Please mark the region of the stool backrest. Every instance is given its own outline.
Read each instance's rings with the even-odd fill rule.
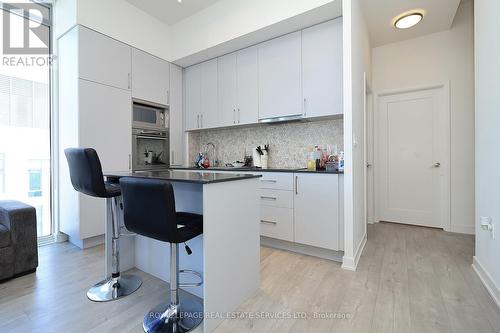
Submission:
[[[68,148],[64,150],[68,163],[70,174],[71,182],[74,188],[79,192],[95,197],[107,197],[102,169],[100,161],[96,151],[91,148]]]
[[[120,181],[124,207],[124,220],[126,228],[131,231],[140,235],[159,240],[172,243],[176,243],[179,237],[178,233],[175,204],[174,191],[171,183],[164,180],[123,177]]]

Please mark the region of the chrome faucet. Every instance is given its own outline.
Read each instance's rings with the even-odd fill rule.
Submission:
[[[206,152],[212,160],[212,166],[217,167],[219,163],[219,162],[216,156],[216,147],[214,143],[210,142],[205,145],[205,150]],[[211,148],[211,152],[209,152],[210,146]]]

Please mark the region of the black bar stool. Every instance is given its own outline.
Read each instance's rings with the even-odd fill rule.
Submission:
[[[179,299],[178,287],[197,287],[203,283],[179,283],[179,273],[191,273],[197,275],[202,280],[201,274],[190,270],[178,270],[179,258],[179,243],[183,243],[203,233],[203,215],[180,212],[176,212],[173,187],[170,182],[162,180],[125,177],[120,179],[120,184],[122,191],[124,207],[124,216],[125,226],[131,231],[143,236],[170,243],[170,302],[160,304],[147,313],[143,322],[143,328],[145,332],[174,332],[178,333],[189,332],[198,326],[203,321],[203,303],[195,296],[187,293]],[[187,253],[191,255],[191,250],[186,246]]]
[[[69,148],[64,150],[68,162],[71,180],[72,184],[76,191],[80,192],[93,197],[105,198],[107,206],[111,211],[112,227],[112,273],[111,277],[99,282],[88,290],[87,296],[91,301],[102,302],[115,300],[128,295],[137,290],[141,286],[142,281],[139,277],[132,275],[121,275],[119,267],[119,248],[120,226],[118,214],[119,205],[118,201],[121,195],[121,191],[118,183],[105,182],[103,176],[101,164],[98,156],[95,150],[91,148]]]

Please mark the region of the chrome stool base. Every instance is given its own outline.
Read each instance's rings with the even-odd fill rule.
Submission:
[[[87,293],[87,297],[91,300],[97,302],[103,302],[112,301],[121,298],[130,294],[137,290],[141,285],[142,281],[139,277],[132,275],[122,275],[117,278],[109,278],[98,283],[89,289]]]
[[[195,296],[184,292],[180,298],[181,302],[177,307],[177,317],[175,314],[169,315],[168,312],[175,312],[175,309],[172,310],[170,302],[160,304],[148,312],[144,318],[143,325],[144,331],[150,333],[183,333],[191,331],[201,324],[203,320],[203,304],[201,300]]]

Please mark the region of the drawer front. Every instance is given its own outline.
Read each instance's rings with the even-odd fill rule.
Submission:
[[[260,202],[261,205],[268,206],[286,208],[293,208],[293,192],[284,190],[264,189],[260,189],[258,190]]]
[[[260,222],[261,234],[263,236],[284,240],[289,241],[294,241],[293,232],[293,209],[286,208],[282,208],[267,206],[261,206]]]
[[[262,176],[259,180],[261,189],[271,189],[286,190],[293,191],[293,173],[282,173],[262,172]]]

